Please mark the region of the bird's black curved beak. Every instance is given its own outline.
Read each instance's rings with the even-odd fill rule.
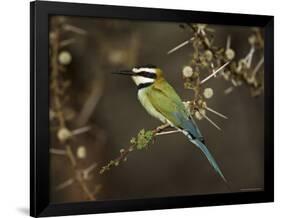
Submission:
[[[122,70],[118,72],[114,72],[111,74],[116,74],[123,75],[132,76],[135,74],[130,70]]]

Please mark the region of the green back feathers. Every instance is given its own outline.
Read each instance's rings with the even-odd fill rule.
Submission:
[[[186,111],[182,102],[180,98],[172,87],[166,82],[164,78],[161,78],[156,80],[154,84],[150,87],[150,90],[148,90],[147,95],[150,101],[157,111],[164,115],[165,117],[177,127],[180,127],[180,122],[176,119],[172,113],[175,112],[179,112],[186,115]],[[187,114],[186,117],[187,119]]]
[[[192,119],[189,115],[181,99],[171,85],[162,77],[158,78],[154,84],[150,86],[146,93],[149,100],[156,110],[169,120],[176,127],[185,130],[190,133],[195,137],[201,140],[204,139],[199,129]]]

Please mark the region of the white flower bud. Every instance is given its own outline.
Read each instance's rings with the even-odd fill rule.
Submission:
[[[211,88],[206,88],[203,93],[204,97],[208,99],[212,97],[214,93],[213,94],[213,89]]]
[[[50,32],[49,35],[49,39],[50,41],[55,39],[56,34],[54,32]]]
[[[213,55],[212,51],[208,50],[206,50],[204,54],[207,61],[210,61],[208,62],[212,61],[213,57]]]
[[[63,142],[70,138],[72,135],[72,133],[66,128],[62,128],[57,132],[57,136],[60,141]]]
[[[198,112],[200,111],[196,111],[195,113],[195,116],[198,120],[202,120],[203,118],[203,116]]]
[[[228,48],[225,52],[226,57],[228,60],[232,60],[235,56],[235,51],[234,50],[229,48],[229,50]]]
[[[193,71],[192,67],[188,66],[185,66],[182,71],[183,75],[183,77],[188,78],[192,76],[193,75]]]
[[[59,55],[58,59],[60,64],[67,65],[71,63],[72,59],[72,58],[71,54],[67,51],[63,51],[59,53]]]
[[[123,62],[125,57],[125,53],[123,51],[119,50],[115,50],[111,52],[110,53],[108,57],[109,61],[113,63],[114,64],[119,64]]]
[[[207,115],[206,114],[206,110],[202,108],[200,109],[199,110],[200,114],[203,116]]]
[[[255,35],[251,35],[248,39],[248,41],[250,45],[254,45],[256,42],[256,36]]]
[[[49,111],[49,119],[52,120],[56,117],[56,116],[55,112],[51,109]]]
[[[76,154],[79,159],[83,159],[86,158],[87,152],[86,148],[84,147],[86,146],[79,146],[77,149],[77,150]]]

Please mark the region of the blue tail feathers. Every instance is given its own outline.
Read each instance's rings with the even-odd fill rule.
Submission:
[[[180,123],[180,125],[179,127],[182,131],[189,139],[192,143],[196,145],[204,154],[207,158],[210,163],[214,169],[226,183],[228,183],[227,182],[224,176],[215,160],[204,143],[204,139],[201,133],[194,120],[193,120],[191,116],[188,118],[185,114],[177,112],[175,112],[174,115],[177,119],[178,123]]]
[[[227,183],[227,181],[224,176],[215,160],[209,151],[205,144],[204,144],[198,139],[192,139],[194,140],[189,140],[193,143],[202,151],[214,169],[220,176],[224,181],[225,182]]]

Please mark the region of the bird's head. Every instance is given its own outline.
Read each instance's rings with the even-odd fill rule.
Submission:
[[[117,72],[114,73],[117,74],[131,76],[131,77],[139,89],[150,86],[151,85],[156,81],[162,77],[162,73],[161,69],[153,65],[145,65],[141,66],[137,66],[130,70],[125,70]]]

